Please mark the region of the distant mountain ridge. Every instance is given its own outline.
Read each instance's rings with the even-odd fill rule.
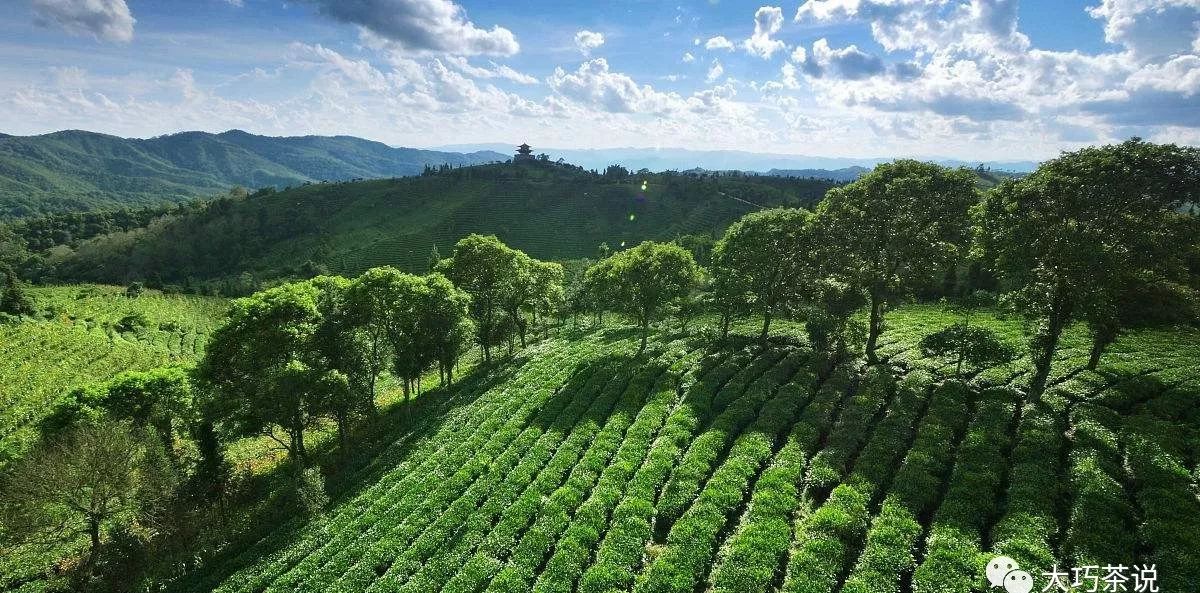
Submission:
[[[233,186],[255,187],[300,185],[306,182],[398,177],[418,174],[428,165],[471,165],[507,159],[507,155],[490,151],[452,152],[393,147],[377,142],[349,136],[268,137],[233,129],[224,133],[184,132],[146,139],[124,138],[76,129],[35,136],[0,135],[0,220],[46,213],[174,202],[228,191]]]
[[[611,164],[619,164],[634,170],[645,168],[655,171],[702,169],[716,171],[736,170],[769,174],[773,170],[813,170],[816,177],[829,178],[827,173],[855,167],[870,168],[879,163],[891,161],[899,157],[860,158],[828,157],[793,154],[762,153],[733,150],[696,150],[677,148],[637,148],[579,149],[550,148],[533,146],[534,153],[545,153],[553,160],[560,158],[588,169],[601,170]],[[987,168],[1018,173],[1028,173],[1037,167],[1038,161],[971,161],[933,157],[912,157],[936,162],[945,166],[974,168],[981,164]],[[508,150],[507,145],[486,143],[482,144],[454,144],[435,147],[436,150],[464,151],[479,150],[494,150],[502,152]]]

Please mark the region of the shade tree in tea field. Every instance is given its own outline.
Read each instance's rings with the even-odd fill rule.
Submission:
[[[1010,292],[1011,301],[1039,324],[1030,344],[1034,366],[1029,390],[1036,396],[1042,392],[1063,331],[1074,320],[1085,320],[1095,336],[1090,365],[1097,363],[1104,350],[1130,321],[1121,303],[1128,290],[1187,275],[1186,259],[1198,241],[1195,220],[1182,212],[1183,205],[1200,200],[1200,149],[1156,144],[1133,139],[1120,144],[1078,150],[1042,164],[1034,173],[1023,179],[1006,181],[989,193],[979,209],[978,234],[981,248]]]
[[[869,362],[875,362],[879,337],[884,329],[884,314],[888,303],[942,273],[963,254],[968,237],[969,209],[978,199],[974,176],[969,171],[948,169],[935,164],[908,160],[882,164],[848,185],[830,190],[816,209],[815,230],[817,243],[824,248],[823,259],[839,278],[864,289],[868,295],[869,318],[865,353]]]
[[[701,278],[701,271],[688,251],[673,243],[658,243],[649,241],[617,253],[595,265],[588,272],[590,283],[599,293],[601,306],[629,315],[634,319],[641,332],[641,350],[645,349],[651,324],[662,318],[672,305],[689,294],[692,288]]]

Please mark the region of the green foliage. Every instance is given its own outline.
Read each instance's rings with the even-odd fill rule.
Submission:
[[[325,490],[325,482],[319,468],[309,467],[294,472],[287,493],[290,498],[288,506],[300,512],[303,516],[314,517],[323,513],[330,499]]]
[[[969,226],[968,212],[978,199],[973,174],[965,169],[949,170],[934,164],[901,160],[880,165],[854,182],[829,191],[816,210],[816,243],[822,247],[821,260],[835,276],[866,290],[870,299],[870,317],[866,347],[868,359],[874,362],[879,335],[883,332],[883,315],[888,302],[942,273],[965,253]]]
[[[502,155],[487,152],[464,154],[389,147],[380,143],[346,136],[265,137],[234,130],[218,134],[188,132],[148,139],[127,139],[90,132],[73,130],[29,137],[11,136],[0,137],[0,200],[0,220],[48,213],[176,202],[198,196],[222,193],[233,187],[288,186],[317,181],[341,181],[360,178],[385,178],[418,174],[426,164],[473,164],[502,159]]]
[[[959,323],[930,334],[921,339],[919,346],[926,357],[935,357],[945,359],[956,365],[955,375],[961,377],[964,367],[980,369],[1001,364],[1010,361],[1016,356],[1016,352],[994,333],[986,328]]]
[[[1032,175],[1018,181],[1006,181],[989,194],[977,213],[979,246],[1004,282],[1016,307],[1040,323],[1031,342],[1036,368],[1029,386],[1036,395],[1042,393],[1062,331],[1073,319],[1086,319],[1105,346],[1121,329],[1121,293],[1157,277],[1173,278],[1185,272],[1186,258],[1198,241],[1193,224],[1180,209],[1200,199],[1200,150],[1169,145],[1157,145],[1133,139],[1120,144],[1079,150],[1042,164]]]
[[[135,428],[153,430],[168,451],[173,449],[176,437],[188,437],[194,417],[190,375],[184,369],[177,367],[164,367],[143,372],[126,371],[106,382],[72,390],[55,403],[50,413],[41,421],[40,430],[42,437],[52,439],[83,424],[113,420],[129,420]]]
[[[676,245],[645,242],[633,248],[620,252],[601,262],[588,271],[589,282],[598,292],[599,306],[613,309],[633,317],[642,331],[642,343],[644,348],[648,335],[650,324],[660,318],[667,309],[678,300],[686,296],[701,278],[701,271],[688,251]]]
[[[3,269],[3,287],[0,287],[0,313],[18,316],[31,316],[36,315],[37,309],[32,299],[27,295],[20,282],[11,270]]]
[[[798,209],[774,209],[749,214],[729,227],[713,249],[714,271],[723,277],[715,281],[722,291],[741,301],[732,305],[735,309],[752,311],[763,316],[761,339],[766,342],[772,318],[796,307],[818,275],[815,245],[813,239],[811,213]]]
[[[523,177],[511,165],[483,165],[422,177],[308,185],[278,192],[257,192],[249,198],[225,197],[184,205],[143,225],[110,224],[111,233],[101,236],[70,230],[88,240],[72,240],[44,255],[43,277],[126,284],[130,279],[141,280],[151,287],[176,285],[189,290],[243,296],[258,289],[239,287],[238,276],[246,270],[261,281],[302,277],[302,263],[308,259],[336,274],[352,277],[378,266],[393,266],[410,273],[427,273],[432,248],[447,256],[456,241],[469,234],[497,234],[505,243],[537,259],[558,261],[596,257],[597,246],[606,242],[614,250],[646,240],[668,241],[682,235],[715,236],[754,207],[731,198],[737,197],[768,206],[812,205],[833,185],[827,181],[745,176],[710,179],[670,172],[648,175],[649,188],[642,193],[639,182],[619,182],[569,167],[554,166],[529,170]],[[30,233],[32,250],[43,252],[47,233]]]

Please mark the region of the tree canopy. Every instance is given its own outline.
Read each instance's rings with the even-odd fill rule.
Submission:
[[[732,224],[713,249],[714,273],[723,276],[717,281],[722,291],[741,301],[740,306],[762,315],[763,322],[760,339],[765,343],[772,319],[797,303],[806,289],[811,287],[817,273],[810,212],[800,209],[772,209],[749,214]]]
[[[1041,321],[1031,343],[1036,368],[1029,387],[1034,394],[1042,392],[1061,333],[1072,320],[1086,319],[1101,343],[1111,342],[1123,324],[1120,304],[1123,290],[1186,274],[1186,258],[1197,242],[1194,224],[1182,212],[1183,205],[1200,201],[1200,150],[1132,139],[1121,144],[1078,150],[1042,164],[1034,173],[1023,179],[1006,181],[989,194],[978,212],[978,243],[1006,287],[1011,301],[1024,313]]]
[[[968,237],[970,208],[978,199],[974,175],[966,169],[948,169],[935,164],[909,160],[881,164],[849,185],[830,190],[817,209],[815,242],[823,248],[821,259],[835,275],[865,289],[869,298],[870,315],[866,351],[868,361],[874,361],[879,336],[883,330],[883,316],[888,302],[943,272],[963,253]]]
[[[595,272],[588,271],[593,282],[603,294],[609,295],[608,304],[618,311],[633,316],[642,332],[641,350],[646,346],[650,324],[661,317],[673,302],[687,295],[693,286],[701,278],[701,271],[688,251],[673,243],[644,242],[633,248],[619,252],[595,266]]]

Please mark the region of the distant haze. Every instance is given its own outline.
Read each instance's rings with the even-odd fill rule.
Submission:
[[[545,153],[553,160],[561,159],[591,169],[602,169],[615,163],[634,170],[645,168],[656,171],[700,168],[710,170],[737,170],[767,173],[773,170],[819,170],[832,171],[854,167],[870,168],[879,163],[891,161],[898,157],[858,158],[827,157],[795,154],[760,153],[731,150],[692,150],[680,148],[638,148],[576,149],[533,146],[534,154]],[[981,164],[988,168],[1017,172],[1030,172],[1038,166],[1038,161],[967,161],[945,158],[913,157],[922,160],[930,160],[948,166],[976,167]],[[431,148],[439,151],[462,152],[489,151],[512,154],[519,141],[511,144],[493,143],[443,145]]]

